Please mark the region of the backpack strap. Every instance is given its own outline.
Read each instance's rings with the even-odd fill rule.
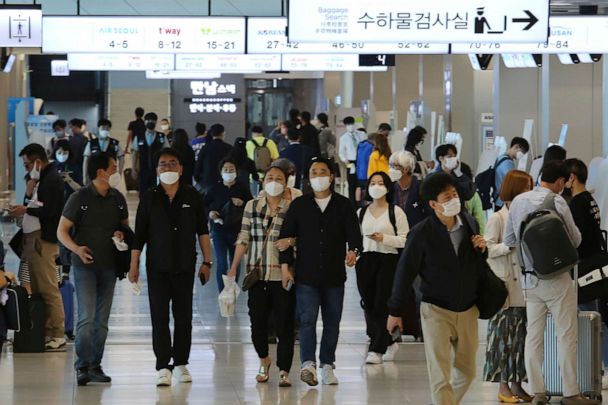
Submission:
[[[254,138],[252,136],[251,141],[254,144],[255,148],[259,148],[260,146]]]
[[[395,209],[395,205],[393,204],[389,204],[389,212],[388,210],[389,215],[389,219],[393,228],[396,237],[397,235],[398,237],[398,231],[396,221]]]
[[[510,158],[509,156],[505,156],[501,159],[496,161],[494,166],[494,170],[495,170],[504,162],[511,159]]]
[[[360,224],[362,224],[364,217],[368,207],[367,205],[364,206],[360,208],[359,216],[359,220]]]
[[[268,142],[268,139],[266,138],[265,137],[262,145],[262,147],[266,147]]]
[[[541,205],[540,209],[544,209],[549,210],[556,211],[555,200],[555,193],[551,192],[549,192],[545,197],[542,204]]]

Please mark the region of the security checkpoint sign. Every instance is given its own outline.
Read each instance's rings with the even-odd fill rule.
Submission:
[[[290,42],[309,42],[316,43],[339,42],[393,42],[468,43],[472,42],[513,43],[543,42],[547,40],[549,16],[549,0],[512,0],[508,1],[486,0],[356,0],[289,0],[289,22],[288,36]]]

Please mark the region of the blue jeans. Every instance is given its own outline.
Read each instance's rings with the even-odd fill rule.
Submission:
[[[101,365],[108,331],[108,322],[111,310],[116,279],[116,275],[114,269],[94,269],[82,266],[73,266],[73,276],[78,306],[78,318],[76,328],[76,337],[75,342],[76,358],[75,365],[76,369],[85,368],[94,368]]]
[[[323,330],[319,358],[321,366],[334,364],[339,334],[339,328],[342,314],[344,294],[344,286],[327,288],[323,287],[317,287],[296,283],[296,290],[297,312],[299,321],[300,355],[302,364],[309,361],[316,364],[316,346],[317,342],[316,329],[318,315],[320,307],[323,323]]]
[[[602,319],[602,356],[603,364],[604,368],[608,368],[608,328]],[[599,312],[599,305],[598,300],[594,300],[583,304],[579,304],[579,309],[582,311],[592,311]]]
[[[222,276],[227,274],[234,259],[236,239],[238,235],[234,235],[221,232],[212,231],[211,235],[213,243],[215,259],[217,284],[218,286],[218,291],[222,291],[224,287]],[[236,279],[239,280],[239,272],[238,269]]]

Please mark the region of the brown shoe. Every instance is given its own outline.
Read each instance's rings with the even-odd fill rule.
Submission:
[[[578,396],[572,397],[565,397],[561,400],[561,404],[564,405],[598,405],[602,402],[598,400],[594,400],[586,398],[579,394]]]

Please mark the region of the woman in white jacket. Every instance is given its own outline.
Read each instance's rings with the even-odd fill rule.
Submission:
[[[506,203],[502,209],[491,216],[486,226],[485,235],[488,251],[488,263],[493,271],[505,282],[509,293],[505,306],[489,321],[487,337],[488,341],[484,371],[484,381],[500,382],[498,397],[500,402],[511,403],[530,402],[533,398],[523,390],[521,383],[526,379],[526,373],[524,361],[524,347],[526,335],[526,313],[525,302],[520,281],[521,270],[516,251],[508,247],[502,242],[503,234],[507,221],[510,204],[516,196],[532,189],[533,183],[532,177],[523,171],[513,170],[506,175],[500,191],[500,199]]]

